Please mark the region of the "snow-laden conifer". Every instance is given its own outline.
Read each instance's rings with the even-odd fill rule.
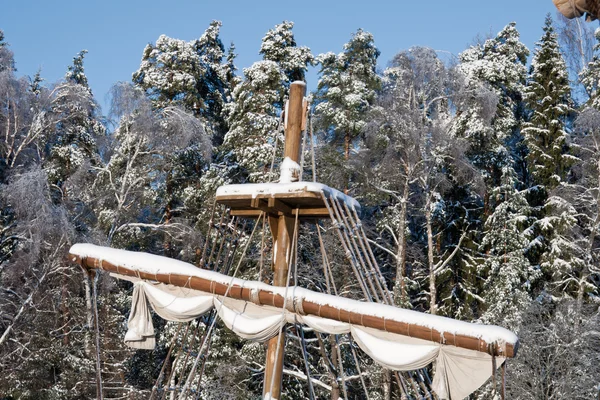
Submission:
[[[282,86],[283,74],[277,63],[273,61],[261,61],[253,64],[250,68],[244,69],[245,80],[236,87],[233,92],[233,102],[228,106],[230,131],[225,136],[224,145],[240,168],[243,175],[253,182],[262,182],[274,179],[277,174],[269,174],[270,168],[274,155],[277,140],[282,147],[282,137],[276,138],[281,133],[277,130],[279,123],[279,111],[275,105],[283,99]]]
[[[374,102],[377,91],[381,86],[380,78],[376,72],[376,63],[380,52],[375,45],[373,35],[368,32],[359,29],[345,45],[343,52],[336,54],[331,52],[319,55],[316,59],[321,66],[317,92],[315,96],[316,105],[315,110],[321,128],[324,132],[325,140],[334,151],[332,155],[334,159],[327,164],[344,165],[349,160],[351,149],[355,140],[365,128],[367,123],[367,114]],[[341,180],[346,191],[350,180],[350,172],[338,169],[335,173],[337,182]],[[339,177],[340,172],[344,174],[343,178]]]
[[[471,107],[469,100],[465,102],[455,123],[456,133],[468,139],[471,144],[471,158],[476,166],[483,170],[488,184],[499,185],[502,167],[510,164],[514,149],[510,149],[509,142],[516,143],[511,137],[519,131],[522,115],[522,103],[524,87],[527,74],[526,65],[529,50],[520,40],[515,23],[510,23],[493,38],[487,40],[483,43],[471,47],[460,54],[460,69],[466,78],[466,83],[471,89],[473,97],[477,99],[482,85],[490,89],[498,98],[496,106],[490,103],[487,108],[492,107],[492,126],[485,125],[486,106]]]
[[[285,77],[283,84],[289,89],[290,83],[297,80],[304,81],[308,65],[312,64],[314,60],[310,48],[303,46],[298,47],[292,30],[294,25],[294,22],[284,21],[268,31],[262,40],[261,48],[259,53],[263,55],[263,59],[267,61],[275,61],[280,67]]]
[[[106,134],[106,129],[101,120],[99,107],[92,95],[84,69],[83,60],[87,51],[83,50],[75,57],[65,76],[65,82],[60,84],[54,89],[52,99],[46,112],[41,115],[40,123],[46,126],[46,146],[50,153],[45,167],[52,182],[63,191],[62,195],[67,196],[68,188],[63,187],[66,180],[80,168],[88,164],[93,165],[99,163],[96,141]]]
[[[544,33],[535,50],[532,62],[527,86],[525,90],[525,98],[530,116],[529,120],[523,125],[523,133],[528,150],[527,160],[529,172],[532,176],[533,184],[543,185],[547,190],[551,190],[564,180],[567,172],[574,161],[574,157],[568,154],[568,139],[567,126],[569,117],[574,113],[567,68],[559,48],[557,36],[554,31],[550,14],[545,20]]]
[[[171,106],[180,106],[200,117],[204,120],[208,133],[221,139],[226,129],[222,112],[226,99],[229,94],[229,83],[231,79],[231,66],[232,60],[225,60],[225,50],[219,35],[221,23],[217,21],[213,21],[199,39],[193,40],[188,42],[162,35],[157,40],[155,44],[148,44],[144,50],[140,67],[133,75],[133,82],[144,89],[156,108],[163,108]]]
[[[531,210],[523,192],[516,190],[516,178],[512,169],[508,167],[503,170],[502,185],[493,190],[493,198],[498,204],[493,212],[485,223],[485,230],[481,245],[481,251],[486,254],[484,264],[480,266],[479,270],[484,279],[484,289],[481,296],[484,302],[484,312],[481,317],[482,322],[501,325],[514,330],[518,329],[522,320],[522,313],[528,308],[530,301],[529,291],[533,281],[539,276],[539,272],[531,266],[524,254],[529,242],[524,233],[525,229],[530,226],[530,220]]]

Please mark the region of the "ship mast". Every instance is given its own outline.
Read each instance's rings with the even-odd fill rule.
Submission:
[[[286,287],[288,283],[289,263],[291,258],[296,226],[294,216],[282,211],[269,214],[269,223],[275,245],[273,253],[273,286]],[[298,163],[300,159],[302,126],[305,114],[303,109],[305,89],[305,82],[297,81],[291,84],[289,101],[285,117],[285,144],[284,157],[288,157],[293,162]],[[263,390],[263,399],[279,399],[281,392],[285,338],[285,332],[283,328],[279,334],[268,341],[265,368],[265,374]]]

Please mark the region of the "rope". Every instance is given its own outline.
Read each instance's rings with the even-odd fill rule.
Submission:
[[[341,242],[354,273],[360,286],[364,296],[368,301],[373,301],[359,271],[357,270],[356,266],[356,262],[351,251],[348,247],[344,238],[344,234],[340,228],[341,223],[336,217],[332,208],[329,204],[327,197],[323,191],[321,191],[324,203],[329,212],[331,218],[333,222]]]
[[[323,191],[321,191],[323,198],[323,202],[327,208],[330,217],[333,222],[345,252],[353,272],[362,290],[363,294],[368,301],[374,301],[364,283],[362,275],[359,272],[356,267],[357,263],[353,253],[348,246],[345,239],[345,235],[339,227],[343,224],[336,216],[333,210],[333,206],[330,206],[327,197]]]
[[[214,240],[212,243],[211,251],[209,255],[208,259],[205,265],[210,267],[213,258],[214,252],[216,248],[218,240]],[[222,232],[223,221],[227,212],[227,211],[224,207],[223,209],[217,230],[217,235]]]
[[[324,273],[326,284],[328,294],[331,294],[331,289],[332,284],[337,297],[337,291],[335,287],[335,283],[333,282],[333,278],[332,274],[330,279],[331,270],[331,267],[328,260],[323,241],[320,231],[320,226],[317,224],[316,228],[319,240],[320,248],[322,257]]]
[[[367,262],[368,267],[371,273],[369,276],[372,281],[374,281],[375,285],[380,293],[384,303],[391,305],[392,301],[389,291],[383,287],[384,284],[383,277],[375,259],[370,256],[372,253],[370,247],[363,230],[362,225],[354,207],[349,208],[347,204],[343,201],[344,208],[346,212],[346,215],[351,224],[356,236],[358,243]]]
[[[238,233],[234,240],[234,243],[230,250],[229,250],[227,259],[223,266],[221,273],[227,276],[235,259],[233,255],[237,253],[242,235],[246,231],[247,221],[248,220],[244,220],[244,223],[241,228],[238,229],[238,225],[237,221],[240,219],[236,219],[236,223],[234,228]],[[260,220],[260,215],[257,222],[257,224]]]
[[[507,361],[506,359],[502,365],[502,380],[501,395],[501,399],[504,400],[505,400],[506,396],[506,372],[508,359]]]
[[[187,323],[186,326],[187,324],[186,330],[184,334],[184,338],[182,340],[182,345],[179,350],[173,362],[171,370],[168,377],[166,381],[167,385],[168,386],[172,380],[173,375],[175,371],[175,369],[173,366],[177,365],[177,363],[180,357],[183,350],[183,342],[188,340],[187,339],[189,329],[191,325],[191,323]],[[161,400],[165,399],[166,391],[163,391],[163,393],[161,397]]]
[[[304,361],[307,379],[309,389],[310,399],[314,400],[315,398],[314,388],[311,380],[310,371],[307,352],[306,345],[303,328],[300,324],[296,324],[296,329],[300,335],[302,353]]]
[[[312,119],[312,114],[313,113],[309,114],[309,130],[311,142],[311,146],[312,166],[312,176],[313,182],[317,182],[316,173],[315,151],[314,144],[313,128]]]
[[[100,350],[100,341],[99,318],[97,302],[98,295],[97,294],[97,287],[100,274],[98,273],[93,273],[92,286],[93,306],[93,310],[95,322],[95,333],[96,355],[96,379],[97,399],[102,400],[103,398],[102,373],[101,369]]]
[[[353,259],[357,261],[357,265],[363,269],[359,272],[364,276],[370,290],[370,295],[375,298],[375,302],[380,303],[381,301],[374,286],[373,281],[370,277],[368,267],[366,266],[360,250],[352,233],[353,230],[347,225],[347,220],[339,202],[335,197],[330,203],[332,203],[332,207],[345,228],[347,228],[343,230],[345,239],[353,254]]]
[[[341,380],[342,382],[342,389],[344,397],[345,400],[348,400],[348,396],[346,386],[345,377],[342,358],[341,357],[341,347],[339,346],[338,337],[337,335],[334,335],[335,343],[337,350],[338,362]]]
[[[214,223],[214,219],[216,208],[216,197],[213,201],[212,209],[211,209],[209,222],[208,223],[208,228],[206,236],[206,240],[203,247],[200,260],[198,260],[197,266],[201,268],[205,266],[205,258],[210,236]]]
[[[392,305],[393,301],[391,294],[387,289],[385,283],[385,279],[382,274],[380,269],[378,267],[377,261],[374,255],[363,227],[361,223],[359,228],[361,235],[360,235],[365,244],[369,258],[371,259],[374,264],[374,268],[376,272],[381,285],[387,295],[386,296]],[[356,210],[353,206],[351,210],[354,217],[357,221],[361,221]]]
[[[302,181],[304,169],[304,163],[306,144],[306,130],[305,130],[303,131],[302,132],[302,140],[301,155],[300,166],[299,181]]]
[[[357,372],[358,372],[362,387],[365,393],[366,399],[367,400],[369,400],[369,396],[365,381],[362,375],[362,371],[361,371],[358,358],[356,352],[354,348],[353,341],[351,335],[348,335],[349,340],[350,344],[350,348],[352,353],[355,364],[357,368]]]
[[[153,400],[155,397],[160,383],[164,376],[165,367],[175,345],[176,340],[183,324],[178,322],[177,330],[171,341],[168,352],[165,358],[159,374],[152,389],[151,395],[150,399]]]
[[[263,219],[263,224],[261,238],[260,260],[259,265],[259,279],[257,279],[261,282],[263,281],[264,259],[265,238],[266,222],[266,218]]]

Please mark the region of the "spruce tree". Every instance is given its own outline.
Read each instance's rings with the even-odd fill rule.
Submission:
[[[82,50],[73,59],[73,65],[68,66],[68,70],[65,76],[65,81],[79,85],[80,85],[86,88],[89,88],[87,77],[85,74],[83,62],[84,58],[88,51],[86,50]]]
[[[149,44],[145,47],[140,67],[133,75],[133,82],[145,90],[147,94],[157,108],[162,108],[172,105],[181,105],[190,110],[202,108],[201,100],[196,90],[196,86],[200,69],[197,53],[191,44],[184,41],[161,35],[154,45]]]
[[[201,69],[201,76],[196,81],[197,96],[201,101],[195,104],[194,112],[203,117],[207,124],[207,128],[213,136],[213,143],[220,144],[227,129],[223,109],[230,93],[230,85],[234,75],[235,67],[233,63],[233,58],[225,57],[225,48],[219,36],[221,21],[212,21],[207,29],[200,38],[193,43]]]
[[[15,71],[13,53],[8,49],[9,45],[4,39],[4,32],[0,29],[0,73],[6,70]]]
[[[45,166],[52,183],[61,188],[63,197],[68,194],[63,186],[67,179],[81,167],[97,163],[98,159],[96,140],[105,134],[106,130],[99,116],[99,107],[94,99],[85,74],[83,60],[87,51],[83,50],[73,58],[73,64],[69,66],[65,78],[65,83],[59,86],[55,97],[52,101],[49,111],[45,116],[51,128],[46,134],[47,140],[46,145],[49,151],[49,156]]]
[[[528,167],[534,184],[542,185],[548,190],[552,189],[565,179],[567,173],[574,160],[572,156],[568,154],[567,134],[566,129],[570,116],[574,113],[567,68],[559,48],[557,36],[552,25],[552,18],[548,15],[545,22],[544,33],[533,56],[528,83],[525,92],[525,98],[528,109],[531,115],[528,121],[524,123],[523,134],[529,151],[527,157]]]
[[[481,296],[485,304],[481,320],[485,323],[498,324],[517,331],[521,323],[523,312],[527,309],[530,299],[528,292],[531,284],[538,276],[538,271],[533,268],[525,256],[525,250],[529,242],[523,232],[530,226],[529,222],[531,211],[523,192],[516,190],[517,180],[511,168],[504,168],[501,185],[493,190],[494,200],[499,203],[485,223],[485,231],[480,250],[486,254],[485,263],[479,267],[480,274],[484,276],[484,284]]]

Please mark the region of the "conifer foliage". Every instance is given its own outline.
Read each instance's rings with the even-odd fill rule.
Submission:
[[[528,150],[527,161],[534,184],[542,185],[549,191],[565,180],[567,171],[574,161],[574,157],[568,154],[568,135],[566,130],[570,115],[574,112],[567,68],[559,48],[557,36],[552,25],[552,18],[548,15],[545,22],[544,33],[533,56],[528,82],[525,92],[525,98],[530,115],[528,120],[523,127],[523,133]]]
[[[318,61],[321,67],[320,73],[321,77],[318,83],[316,112],[319,117],[330,142],[343,143],[344,158],[348,161],[351,143],[363,130],[366,124],[366,115],[375,98],[376,91],[380,86],[380,79],[376,72],[376,63],[380,53],[375,44],[372,34],[359,29],[344,46],[344,52],[337,54],[331,52],[318,56]]]

